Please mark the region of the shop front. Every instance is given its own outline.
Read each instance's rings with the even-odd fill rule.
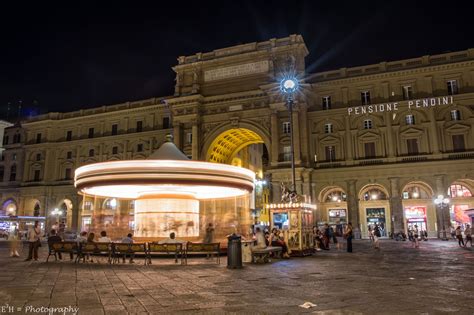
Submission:
[[[388,233],[387,230],[386,213],[386,209],[381,207],[379,208],[366,208],[366,210],[367,228],[371,227],[373,231],[376,225],[378,226],[382,237],[387,237]]]
[[[426,207],[420,206],[413,206],[409,207],[405,207],[404,211],[406,222],[406,224],[407,230],[414,229],[414,226],[417,225],[419,231],[426,231],[428,230],[427,219],[427,211]]]

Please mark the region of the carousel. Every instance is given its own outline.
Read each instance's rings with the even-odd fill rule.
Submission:
[[[171,142],[171,137],[167,137],[167,141],[146,160],[137,160],[115,161],[90,164],[77,169],[75,173],[75,186],[83,197],[83,215],[89,218],[88,230],[97,233],[105,229],[112,238],[119,238],[131,232],[136,240],[157,240],[168,237],[172,231],[178,239],[193,241],[202,240],[210,223],[213,227],[215,241],[223,241],[228,234],[237,233],[245,236],[251,233],[250,196],[254,188],[255,174],[250,170],[229,165],[195,161],[189,159]],[[113,209],[102,206],[112,199]],[[85,205],[89,205],[86,210]]]

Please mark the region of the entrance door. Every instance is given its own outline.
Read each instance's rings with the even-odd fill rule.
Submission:
[[[409,230],[414,228],[414,225],[417,225],[419,231],[427,231],[426,209],[426,207],[420,206],[412,206],[410,207],[406,207],[405,210],[405,217],[407,221],[407,229]]]
[[[385,208],[366,208],[367,226],[372,226],[372,230],[375,226],[377,224],[381,233],[382,238],[387,236],[386,223],[385,212]]]

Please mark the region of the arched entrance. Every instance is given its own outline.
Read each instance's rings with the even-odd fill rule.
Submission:
[[[426,231],[429,237],[436,237],[436,209],[433,201],[434,195],[433,189],[429,185],[424,182],[418,181],[413,181],[405,185],[402,192],[403,215],[405,222],[405,233],[416,224],[420,231]]]
[[[466,224],[472,224],[472,219],[469,217],[470,209],[474,209],[474,181],[465,179],[463,180],[458,180],[453,182],[448,188],[447,195],[450,199],[450,207],[449,205],[451,225],[455,228],[458,226],[461,226],[463,230]]]
[[[348,221],[347,193],[340,187],[336,186],[328,186],[321,191],[318,198],[321,206],[321,221],[326,222],[331,225],[335,225],[346,224]]]
[[[387,189],[381,185],[377,184],[369,184],[362,188],[359,193],[359,207],[361,222],[362,234],[364,237],[368,237],[368,226],[375,227],[377,224],[381,232],[382,237],[387,237],[389,232],[391,229],[391,216],[389,200],[389,195]]]

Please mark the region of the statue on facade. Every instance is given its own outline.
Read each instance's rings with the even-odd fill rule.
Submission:
[[[294,203],[299,202],[301,196],[300,196],[294,191],[289,190],[284,184],[285,183],[281,182],[281,202],[290,203]]]

